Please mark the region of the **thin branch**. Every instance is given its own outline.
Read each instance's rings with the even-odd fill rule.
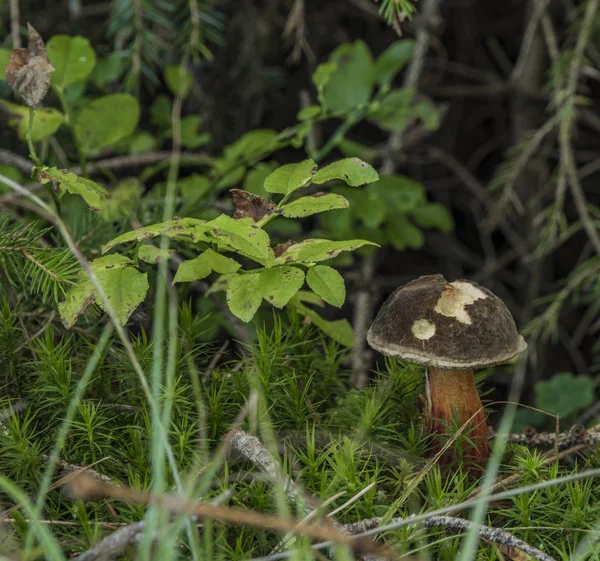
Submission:
[[[519,549],[531,556],[540,561],[555,561],[553,557],[532,546],[503,529],[480,525],[476,525],[479,536],[491,542]],[[422,521],[423,526],[427,528],[437,527],[441,526],[453,530],[462,531],[466,531],[470,529],[474,526],[472,522],[461,518],[446,516],[433,516]],[[377,527],[381,520],[379,517],[348,524],[343,526],[344,530],[351,534],[358,534]]]
[[[10,13],[11,31],[12,45],[13,49],[21,48],[22,44],[20,34],[20,0],[10,0]]]

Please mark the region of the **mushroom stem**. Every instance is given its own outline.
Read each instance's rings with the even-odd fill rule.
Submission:
[[[432,454],[436,454],[448,440],[449,436],[456,432],[456,428],[461,427],[472,417],[471,421],[440,459],[440,466],[455,465],[461,461],[470,472],[480,472],[484,470],[489,456],[487,423],[475,382],[473,370],[452,371],[435,368],[428,368],[428,396],[431,420],[431,433],[441,435],[433,440]]]

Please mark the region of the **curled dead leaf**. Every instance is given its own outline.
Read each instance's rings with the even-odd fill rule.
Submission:
[[[34,108],[43,100],[49,88],[51,79],[49,74],[55,70],[49,61],[43,40],[34,28],[28,23],[28,48],[14,48],[5,71],[5,75],[8,83],[15,92],[22,97],[26,104]]]
[[[234,219],[240,219],[250,217],[256,222],[273,213],[276,207],[275,203],[269,201],[258,195],[239,189],[230,189],[236,209],[233,215]]]

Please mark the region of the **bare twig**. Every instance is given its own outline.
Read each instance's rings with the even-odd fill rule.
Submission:
[[[554,558],[523,541],[503,529],[481,525],[477,525],[478,534],[482,538],[491,542],[519,549],[524,552],[541,561],[554,561]],[[428,528],[437,527],[441,526],[453,530],[468,530],[473,527],[473,523],[467,520],[460,518],[448,516],[433,516],[422,521],[423,525]],[[379,517],[348,524],[343,526],[344,530],[351,534],[358,534],[377,527],[381,520]]]

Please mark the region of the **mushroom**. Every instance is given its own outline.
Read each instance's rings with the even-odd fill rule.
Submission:
[[[442,465],[454,464],[461,456],[468,469],[475,471],[484,470],[489,456],[487,427],[481,401],[475,384],[474,371],[505,362],[527,348],[524,338],[518,334],[514,320],[502,300],[487,289],[469,280],[446,281],[442,275],[431,275],[418,278],[397,289],[382,306],[367,335],[369,346],[383,354],[427,367],[426,389],[432,433],[439,435],[433,442],[433,452],[439,451],[456,420],[461,427],[471,418],[470,425],[464,430],[468,437],[462,444],[462,454],[458,454],[452,447],[445,452],[440,461]]]

